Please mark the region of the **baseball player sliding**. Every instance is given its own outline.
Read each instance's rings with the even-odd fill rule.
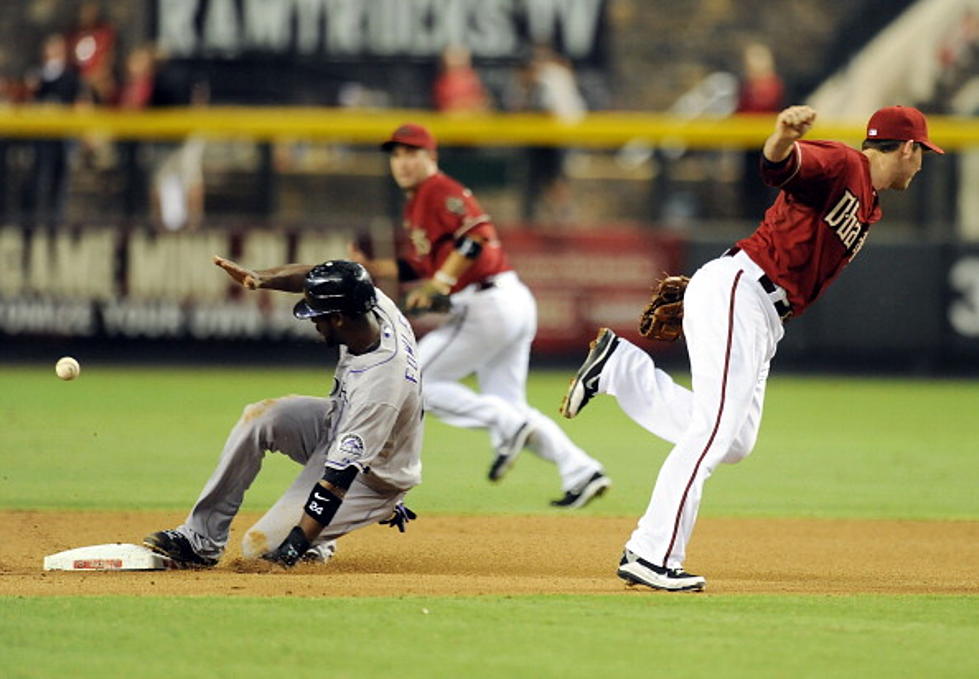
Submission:
[[[700,590],[706,579],[683,570],[683,565],[705,482],[719,463],[737,463],[752,451],[760,424],[766,380],[786,320],[803,312],[860,251],[872,225],[882,217],[877,192],[888,189],[905,190],[921,168],[924,151],[944,152],[929,140],[925,117],[915,108],[897,106],[881,109],[870,118],[861,152],[833,141],[801,141],[816,120],[816,112],[805,105],[783,109],[763,147],[761,175],[766,184],[782,189],[755,232],[719,257],[707,263],[690,278],[683,301],[682,332],[686,335],[692,378],[692,391],[678,385],[643,351],[603,327],[562,402],[561,411],[568,418],[576,416],[596,393],[615,395],[622,410],[648,431],[674,444],[659,472],[648,507],[627,543],[616,574],[627,582],[667,590]]]
[[[144,544],[183,567],[203,568],[216,565],[226,546],[230,525],[259,469],[266,451],[280,451],[304,467],[294,482],[257,523],[246,531],[241,548],[245,558],[263,558],[291,568],[298,560],[325,562],[334,555],[336,538],[372,523],[385,523],[404,531],[406,522],[417,517],[401,502],[408,490],[420,483],[423,410],[415,340],[411,327],[396,305],[374,286],[365,268],[351,261],[333,260],[316,266],[288,265],[261,271],[249,270],[218,256],[214,262],[245,287],[305,292],[293,311],[297,318],[311,320],[328,345],[341,347],[330,397],[291,396],[248,405],[230,434],[216,468],[182,526],[157,532],[145,538]]]
[[[557,424],[529,405],[525,394],[531,343],[536,333],[536,304],[533,296],[510,266],[493,223],[468,189],[438,170],[436,139],[421,125],[405,124],[396,129],[381,148],[388,152],[392,177],[407,196],[399,259],[371,259],[354,245],[350,257],[364,264],[374,275],[421,282],[407,294],[407,311],[437,308],[447,295],[451,307],[444,323],[420,339],[419,349],[426,409],[452,426],[488,429],[495,452],[487,477],[494,482],[502,479],[525,446],[557,466],[565,495],[550,504],[570,508],[582,507],[612,484],[599,463],[574,444]],[[459,382],[474,373],[479,385],[478,393]]]

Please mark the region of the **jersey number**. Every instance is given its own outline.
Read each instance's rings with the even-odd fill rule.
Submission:
[[[979,257],[964,257],[956,262],[951,268],[949,274],[949,283],[952,290],[961,294],[961,298],[954,301],[950,304],[948,311],[948,318],[951,326],[958,334],[968,337],[979,337]]]

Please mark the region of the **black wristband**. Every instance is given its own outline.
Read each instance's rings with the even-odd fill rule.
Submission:
[[[329,525],[343,501],[343,497],[317,483],[312,489],[304,507],[305,514],[323,526]]]
[[[467,259],[473,260],[477,258],[483,249],[482,243],[466,236],[461,236],[454,243],[455,250]]]
[[[762,165],[768,169],[775,169],[783,167],[788,163],[794,154],[794,148],[786,157],[778,161],[772,161],[770,160],[762,154]]]
[[[304,507],[305,513],[318,523],[325,526],[330,524],[343,501],[347,491],[360,470],[358,466],[352,464],[342,469],[338,469],[327,466],[322,481],[317,483],[312,489]]]
[[[406,260],[399,257],[396,261],[398,271],[397,275],[399,281],[413,281],[421,278],[418,274]]]

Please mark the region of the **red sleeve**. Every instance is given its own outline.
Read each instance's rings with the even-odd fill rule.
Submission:
[[[423,195],[423,202],[417,214],[423,228],[428,232],[430,240],[434,243],[447,238],[454,239],[454,233],[457,227],[458,218],[450,212],[446,205],[451,204],[454,193],[451,187],[444,184],[435,186]]]
[[[796,142],[787,162],[776,164],[762,162],[761,175],[766,184],[780,189],[804,201],[808,197],[816,198],[824,194],[827,185],[836,182],[846,164],[846,154],[837,142]]]
[[[483,210],[469,189],[455,183],[447,183],[440,186],[426,196],[425,218],[437,225],[440,234],[450,234],[453,241],[462,236],[478,234],[484,237],[496,236],[489,217]]]
[[[405,260],[423,277],[428,277],[439,268],[452,251],[457,238],[465,235],[478,236],[486,242],[481,254],[460,278],[453,290],[457,290],[471,283],[510,269],[494,226],[469,190],[446,175],[438,174],[426,181],[405,210],[407,237]]]
[[[764,182],[770,186],[780,188],[798,172],[800,159],[799,156],[799,146],[796,142],[792,148],[788,157],[778,162],[771,162],[762,155],[761,163],[759,168],[761,177]]]

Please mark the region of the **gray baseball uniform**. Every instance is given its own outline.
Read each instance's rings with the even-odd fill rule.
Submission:
[[[387,518],[395,506],[421,480],[422,402],[416,343],[410,324],[387,296],[377,289],[378,304],[374,311],[380,324],[380,346],[369,352],[354,356],[341,344],[332,393],[326,398],[291,395],[248,405],[228,438],[216,468],[178,532],[187,537],[194,550],[203,557],[219,559],[226,546],[230,525],[241,504],[245,491],[257,475],[266,451],[278,451],[304,466],[296,479],[280,498],[244,535],[241,549],[245,558],[258,558],[276,548],[302,516],[304,503],[328,463],[342,468],[354,463],[370,472],[357,475],[336,515],[313,542],[315,548],[351,531]]]

